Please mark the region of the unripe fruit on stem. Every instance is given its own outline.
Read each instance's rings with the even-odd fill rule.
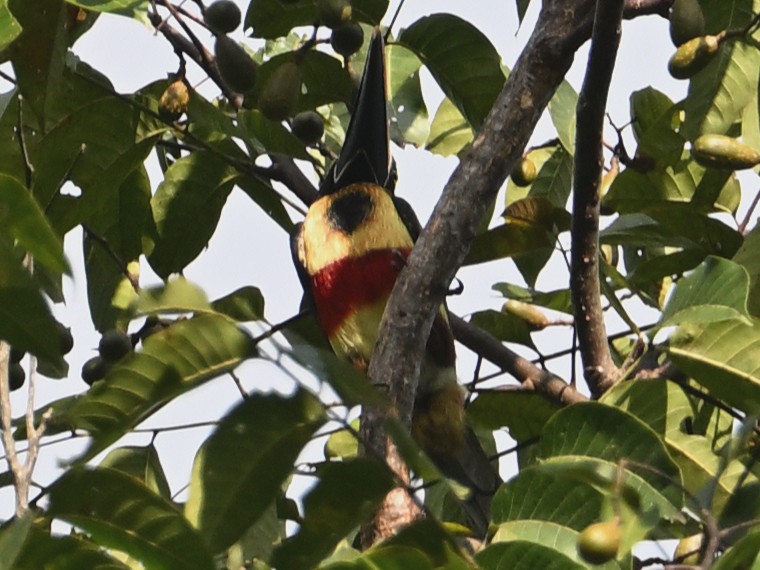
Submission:
[[[291,60],[284,63],[274,70],[262,89],[258,99],[259,109],[268,119],[278,122],[292,115],[296,110],[301,89],[301,73],[297,64]]]
[[[70,328],[64,326],[63,324],[56,322],[55,324],[59,341],[59,349],[61,354],[64,355],[68,354],[73,348],[74,340]]]
[[[9,389],[13,391],[20,389],[23,385],[25,381],[25,371],[22,365],[17,362],[11,362],[8,367]]]
[[[181,80],[177,80],[170,84],[161,96],[159,103],[159,113],[162,118],[169,121],[176,121],[186,111],[189,104],[190,98],[189,91],[186,84]]]
[[[320,23],[330,28],[337,28],[351,20],[352,14],[352,8],[349,0],[317,0],[317,13]]]
[[[707,134],[699,137],[693,142],[691,153],[696,162],[703,166],[732,170],[738,170],[752,168],[760,163],[760,154],[754,149],[729,136],[717,134]]]
[[[292,133],[304,143],[308,145],[316,144],[322,137],[324,133],[324,123],[322,117],[317,113],[313,111],[306,111],[297,114],[293,119],[291,126]]]
[[[670,14],[670,36],[675,46],[677,47],[696,37],[703,36],[705,31],[705,22],[704,15],[698,0],[674,0]]]
[[[90,386],[95,382],[104,378],[112,365],[100,356],[95,356],[86,361],[83,366],[81,372],[81,376],[84,382]]]
[[[551,322],[547,315],[531,304],[519,301],[514,299],[510,299],[503,305],[503,311],[513,315],[524,321],[531,331],[535,331],[542,330],[551,324]]]
[[[720,46],[721,38],[718,36],[709,35],[695,38],[694,38],[681,45],[669,61],[668,65],[668,69],[671,76],[677,79],[688,79],[706,67],[717,53]]]
[[[105,360],[112,363],[116,362],[130,352],[133,348],[130,337],[124,332],[117,330],[109,330],[104,333],[99,343],[98,350],[100,356]]]
[[[349,22],[333,30],[331,36],[330,43],[335,52],[345,57],[347,57],[355,53],[361,48],[364,38],[364,33],[362,28],[357,22]]]
[[[578,550],[583,559],[593,564],[602,564],[616,557],[621,541],[621,532],[618,520],[610,520],[589,525],[578,535]]]
[[[241,24],[241,12],[237,5],[232,0],[217,0],[206,9],[204,15],[204,21],[211,31],[219,35],[233,32]]]
[[[254,88],[258,65],[236,41],[226,36],[218,36],[215,43],[215,52],[216,64],[222,79],[233,91],[244,94]]]
[[[518,186],[522,187],[530,185],[536,179],[537,171],[535,164],[530,158],[523,157],[514,168],[511,173],[510,176],[513,182]]]

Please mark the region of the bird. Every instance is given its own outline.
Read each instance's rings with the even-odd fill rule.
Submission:
[[[409,203],[395,195],[396,168],[391,156],[387,104],[386,69],[383,37],[376,28],[370,41],[367,58],[341,152],[331,165],[319,187],[317,199],[310,205],[303,222],[296,225],[291,237],[292,257],[308,304],[313,307],[318,321],[334,352],[360,370],[366,373],[376,340],[383,313],[392,289],[421,231],[421,226]],[[491,499],[502,480],[466,421],[464,391],[457,381],[455,365],[455,346],[446,308],[443,303],[435,316],[427,344],[414,405],[411,431],[414,438],[443,474],[468,488],[469,496],[461,503],[475,534],[482,538],[488,531]]]

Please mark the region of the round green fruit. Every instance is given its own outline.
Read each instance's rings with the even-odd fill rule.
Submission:
[[[352,14],[352,8],[349,0],[317,0],[317,13],[320,23],[330,28],[338,28],[351,20]]]
[[[681,45],[694,38],[703,36],[705,32],[705,22],[704,15],[698,0],[674,0],[671,9],[669,21],[670,23],[670,35],[673,42],[676,47]]]
[[[220,35],[230,33],[237,29],[241,22],[241,13],[239,7],[231,0],[217,0],[206,9],[204,15],[204,20],[207,26],[216,34]]]
[[[101,338],[98,346],[98,350],[100,357],[109,362],[114,363],[118,361],[134,349],[133,348],[130,337],[124,332],[117,330],[110,330],[105,332]]]
[[[216,64],[222,79],[229,88],[238,93],[246,93],[254,87],[256,79],[258,64],[251,58],[243,47],[231,38],[222,35],[217,37],[215,44],[215,52]]]
[[[518,186],[522,187],[530,185],[536,178],[537,174],[537,169],[535,163],[529,158],[523,157],[510,174],[512,181]]]
[[[362,46],[364,39],[364,32],[361,26],[355,22],[350,22],[332,30],[330,42],[335,52],[345,57],[347,57],[357,52]]]
[[[288,61],[276,68],[266,82],[259,96],[258,103],[260,111],[270,120],[279,122],[293,115],[296,109],[301,90],[301,72],[296,62]]]
[[[291,126],[292,133],[304,143],[308,145],[316,144],[322,137],[324,133],[324,123],[322,117],[317,113],[313,111],[306,111],[297,114],[293,119]]]
[[[25,379],[25,371],[22,365],[18,362],[11,362],[8,367],[9,385],[10,390],[13,391],[20,389],[24,385]]]
[[[611,520],[592,524],[585,528],[578,536],[578,550],[583,559],[592,564],[602,564],[615,558],[621,543],[621,532],[618,520]]]
[[[95,382],[104,378],[112,365],[100,356],[95,356],[86,361],[83,366],[81,372],[81,376],[84,382],[90,386]]]

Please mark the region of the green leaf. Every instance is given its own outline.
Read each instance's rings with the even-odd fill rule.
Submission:
[[[67,45],[65,25],[66,17],[66,4],[57,0],[42,0],[34,4],[20,0],[10,0],[9,5],[10,10],[22,29],[20,34],[10,46],[10,55],[17,84],[25,102],[38,119],[43,132],[48,131],[50,108],[61,94]]]
[[[722,43],[718,53],[704,69],[691,78],[688,95],[684,104],[685,118],[682,131],[689,140],[693,140],[702,133],[725,133],[736,122],[741,119],[743,110],[752,100],[752,96],[757,87],[757,79],[760,66],[755,47],[748,42],[738,41],[727,41]],[[712,33],[728,29],[741,29],[750,22],[753,16],[753,0],[727,0],[720,3],[705,3],[704,13],[708,30]],[[756,30],[751,36],[755,42],[760,36]]]
[[[667,501],[671,506],[669,510],[677,512],[683,504],[683,493],[681,489],[681,475],[678,467],[668,453],[662,440],[653,430],[636,417],[622,410],[595,402],[584,402],[567,407],[554,414],[547,422],[539,444],[539,453],[543,461],[564,456],[579,456],[607,461],[614,474],[617,462],[626,460],[634,463],[626,465],[626,470],[643,481],[654,490],[660,499],[650,498],[653,504],[661,504]],[[640,469],[636,464],[647,465],[647,469]],[[642,503],[642,510],[648,507]]]
[[[174,272],[179,272],[198,256],[207,245],[216,228],[223,206],[239,175],[235,170],[215,154],[204,151],[198,151],[179,159],[168,169],[151,202],[158,233],[158,238],[148,260],[155,272],[163,278]],[[188,228],[193,228],[193,232],[187,232]]]
[[[231,293],[212,302],[211,306],[213,310],[226,315],[234,320],[243,322],[260,320],[264,319],[264,309],[265,301],[262,293],[258,288],[251,286],[244,286]]]
[[[127,565],[108,555],[101,546],[80,534],[68,536],[51,536],[48,532],[33,527],[14,568],[21,570],[43,569],[48,570],[129,570]]]
[[[301,142],[281,124],[268,120],[257,110],[243,110],[237,113],[238,124],[245,134],[244,141],[248,142],[252,139],[259,143],[264,148],[255,153],[250,154],[261,154],[262,150],[271,153],[280,153],[304,160],[311,160],[311,157]]]
[[[531,224],[508,223],[496,227],[476,236],[463,265],[472,265],[532,252],[553,246],[554,240],[553,235],[547,232],[544,227]]]
[[[743,570],[747,568],[756,568],[760,558],[760,533],[756,530],[749,533],[738,541],[735,545],[725,551],[711,566],[711,570]]]
[[[54,318],[37,285],[35,284],[8,240],[0,237],[0,338],[18,349],[31,352],[54,363],[60,363],[61,357]]]
[[[670,356],[678,367],[717,397],[723,399],[729,404],[753,415],[760,413],[760,321],[753,317],[751,326],[735,321],[724,321],[701,326],[692,324],[682,325],[670,338],[667,349]]]
[[[679,280],[675,289],[663,311],[660,326],[678,325],[687,322],[707,324],[724,320],[739,320],[745,324],[751,324],[747,308],[747,299],[749,291],[749,276],[742,266],[726,259],[709,256],[700,266],[687,276]]]
[[[561,146],[556,148],[540,167],[535,180],[532,184],[528,195],[533,198],[545,198],[556,207],[564,209],[570,195],[572,180],[573,159],[571,154]]]
[[[205,293],[200,287],[192,283],[183,277],[178,277],[168,281],[166,285],[146,288],[142,288],[131,308],[139,315],[153,315],[161,313],[201,313],[211,311],[211,306]]]
[[[278,0],[258,0],[249,4],[244,23],[245,28],[253,28],[252,36],[268,39],[272,39],[286,35],[293,27],[312,25],[317,19],[316,0],[306,0],[293,3],[283,3]],[[379,24],[387,10],[389,0],[353,0],[351,4],[354,19],[374,26]]]
[[[475,130],[479,129],[501,90],[505,80],[499,55],[486,36],[469,22],[451,14],[435,14],[419,19],[401,33],[397,42],[414,52],[429,70],[447,97],[452,101]]]
[[[238,185],[243,192],[266,213],[267,217],[279,225],[285,232],[290,233],[294,225],[287,211],[284,206],[281,198],[271,185],[271,183],[264,183],[260,179],[251,177],[242,177],[237,181]]]
[[[49,504],[48,512],[52,516],[66,521],[90,534],[100,545],[123,551],[149,568],[164,569],[185,568],[214,569],[213,560],[204,546],[203,539],[177,510],[171,502],[155,494],[134,478],[115,470],[104,468],[95,469],[71,468],[48,488]]]
[[[0,532],[0,568],[5,568],[9,569],[14,568],[14,564],[22,550],[23,545],[29,534],[34,519],[34,515],[32,511],[28,510],[19,518],[15,518],[4,525]]]
[[[490,545],[476,555],[476,559],[480,567],[489,570],[534,570],[540,568],[544,570],[584,570],[587,566],[579,564],[551,547],[523,540],[517,540],[512,542],[502,543],[497,543]]]
[[[680,122],[679,118],[680,109],[663,93],[651,87],[631,93],[630,104],[633,131],[638,145],[636,152],[637,157],[646,157],[653,160],[660,167],[665,167],[678,161],[682,155],[685,140],[675,130]]]
[[[335,458],[342,459],[349,459],[358,456],[359,450],[359,441],[357,436],[360,426],[360,422],[358,418],[351,422],[352,431],[345,428],[332,433],[325,444],[324,450],[325,456],[329,459]]]
[[[446,157],[460,153],[473,139],[473,132],[468,122],[450,99],[446,96],[441,103],[432,121],[428,138],[425,148],[434,154]]]
[[[573,157],[575,150],[576,110],[578,98],[578,94],[570,84],[565,80],[563,80],[548,105],[549,112],[553,123],[557,131],[560,141],[566,152]]]
[[[304,390],[298,390],[292,397],[284,397],[276,394],[251,396],[225,416],[200,450],[194,463],[189,496],[185,511],[188,518],[200,530],[213,553],[220,552],[234,543],[266,510],[278,494],[282,485],[294,469],[294,463],[304,446],[326,419],[322,404],[313,396]]]
[[[216,315],[202,315],[194,318],[179,321],[144,340],[143,350],[127,356],[72,406],[67,415],[73,425],[89,431],[94,438],[83,457],[90,458],[109,445],[172,399],[210,379],[232,370],[243,360],[250,356],[252,349],[250,337],[226,318]]]
[[[513,314],[490,310],[480,311],[473,314],[470,321],[473,325],[486,331],[501,341],[518,343],[531,348],[537,350],[530,336],[530,330],[526,322]]]
[[[56,273],[70,273],[70,267],[64,255],[62,240],[55,233],[47,221],[43,212],[28,190],[17,180],[4,174],[0,173],[0,225],[10,238],[14,239],[18,244],[34,257],[35,261],[41,264]]]
[[[530,0],[516,0],[517,10],[519,23],[522,24],[526,13],[530,4]]]
[[[22,30],[21,26],[9,9],[8,6],[8,0],[2,0],[0,3],[0,51],[4,50],[18,37]]]
[[[529,520],[550,521],[580,531],[590,524],[597,521],[602,507],[602,494],[589,485],[545,472],[541,467],[531,466],[520,471],[518,475],[499,488],[493,500],[492,507],[493,522],[498,524],[510,521],[525,521]]]
[[[167,499],[171,499],[171,492],[156,449],[152,443],[146,446],[125,446],[116,448],[110,451],[106,457],[100,462],[99,467],[114,469],[131,476],[139,481],[153,492]]]
[[[740,188],[734,174],[730,172],[706,169],[692,160],[689,154],[684,153],[679,160],[668,165],[664,168],[657,168],[644,172],[631,168],[626,168],[616,177],[603,201],[604,206],[622,214],[629,213],[646,212],[655,207],[668,205],[670,203],[691,203],[702,213],[713,211],[734,212],[738,206],[740,198]],[[711,195],[710,201],[703,197],[697,200],[697,195]]]
[[[620,382],[602,397],[602,402],[619,407],[635,415],[658,433],[664,440],[671,455],[680,468],[686,490],[696,495],[721,471],[720,452],[733,431],[733,418],[726,412],[707,403],[702,399],[687,395],[682,388],[671,382],[663,380],[652,380],[644,382]],[[732,494],[739,479],[744,477],[744,465],[739,461],[733,461],[720,476],[712,508],[719,509]]]
[[[285,524],[284,517],[278,517],[278,507],[279,499],[271,504],[252,526],[247,529],[238,541],[227,550],[227,568],[243,568],[247,562],[253,560],[262,564],[269,561],[273,550],[285,537]],[[254,569],[260,567],[254,565]]]
[[[745,236],[743,243],[734,256],[733,261],[743,266],[749,274],[750,280],[750,288],[748,298],[748,308],[751,314],[755,316],[760,316],[760,226],[756,226],[750,233]]]
[[[304,498],[304,513],[303,520],[296,535],[284,542],[273,554],[272,562],[276,567],[298,569],[312,568],[330,552],[345,535],[371,515],[394,485],[393,476],[385,465],[368,458],[358,458],[345,462],[330,462],[318,471],[319,482]]]
[[[419,59],[414,53],[399,45],[390,45],[387,50],[387,71],[389,86],[389,97],[391,104],[391,113],[390,120],[391,138],[402,146],[406,143],[410,143],[418,147],[424,145],[430,133],[430,126],[428,120],[428,112],[423,98],[420,81],[419,71],[421,64]]]
[[[112,13],[144,20],[143,15],[148,11],[149,5],[148,0],[67,0],[67,3],[73,4],[89,10]]]
[[[507,299],[514,299],[569,314],[572,313],[572,307],[569,289],[562,289],[546,292],[535,291],[528,289],[509,283],[495,283],[492,288],[500,293]]]
[[[552,549],[560,553],[568,559],[579,565],[586,567],[591,567],[582,559],[577,547],[579,531],[567,527],[553,522],[534,520],[520,520],[503,523],[499,526],[493,538],[493,543],[524,541],[532,542],[541,545],[551,545]],[[614,560],[598,565],[593,565],[593,568],[605,569],[609,570],[622,567]]]
[[[538,392],[526,390],[519,387],[506,386],[502,389],[486,390],[478,390],[478,396],[467,408],[468,416],[473,424],[493,431],[505,427],[509,430],[511,436],[517,443],[522,443],[532,439],[538,437],[549,418],[558,410],[559,406]]]
[[[381,545],[365,552],[353,560],[320,566],[324,570],[403,570],[407,569],[422,570],[434,570],[433,562],[418,549],[411,546]]]

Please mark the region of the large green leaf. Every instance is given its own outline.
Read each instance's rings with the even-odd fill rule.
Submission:
[[[684,105],[685,119],[682,131],[688,139],[692,140],[703,133],[724,133],[737,121],[741,119],[744,107],[752,101],[752,96],[757,87],[757,80],[760,63],[755,46],[741,41],[727,41],[722,44],[718,53],[705,69],[695,75],[690,81],[689,92]],[[741,29],[750,22],[758,7],[753,5],[753,0],[726,0],[721,2],[713,1],[704,3],[704,11],[708,32],[713,33],[728,29]],[[756,42],[760,35],[756,30],[752,37]]]
[[[414,546],[382,545],[364,552],[356,558],[350,560],[319,566],[323,570],[401,570],[405,569],[424,570],[432,570],[439,567],[433,565],[432,561],[422,552]],[[454,570],[456,567],[445,566]]]
[[[719,257],[709,256],[700,266],[687,276],[680,280],[663,311],[661,319],[661,326],[677,325],[685,322],[700,323],[707,323],[731,319],[750,324],[749,315],[747,311],[747,300],[749,292],[749,276],[743,266]]]
[[[492,507],[493,521],[498,524],[510,521],[532,520],[549,521],[580,531],[590,524],[597,521],[602,507],[602,494],[589,485],[545,472],[539,467],[531,466],[520,471],[518,475],[499,488],[493,500]]]
[[[733,406],[752,414],[760,414],[760,320],[753,318],[751,326],[735,321],[724,321],[701,326],[689,324],[681,326],[670,338],[667,349],[670,356],[679,368],[715,395]]]
[[[521,541],[526,541],[545,546],[551,546],[553,550],[557,551],[570,560],[577,564],[590,569],[609,570],[623,568],[622,564],[617,563],[614,559],[603,564],[592,565],[585,562],[578,551],[577,547],[579,531],[553,522],[537,520],[508,521],[499,526],[493,538],[493,543],[497,543]]]
[[[555,93],[548,106],[550,115],[563,148],[572,156],[575,150],[576,114],[576,109],[578,98],[578,94],[570,84],[564,79]]]
[[[657,168],[644,172],[628,167],[616,177],[603,201],[604,206],[623,214],[640,212],[671,203],[691,204],[702,213],[717,211],[734,212],[738,206],[740,198],[740,188],[735,176],[728,171],[717,171],[700,166],[684,153],[681,159],[669,164],[664,168]]]
[[[573,158],[564,147],[560,146],[555,148],[551,154],[540,167],[535,180],[531,186],[528,196],[535,198],[539,197],[548,199],[556,208],[565,208],[571,191],[572,179]]]
[[[744,267],[748,273],[750,278],[750,287],[748,299],[748,310],[755,316],[760,316],[760,226],[756,226],[750,233],[745,236],[744,242],[733,258],[734,261]]]
[[[511,542],[503,542],[492,544],[477,554],[476,559],[480,567],[486,570],[534,570],[540,568],[544,570],[584,570],[587,566],[579,564],[572,559],[559,552],[550,546],[522,540],[516,540]]]
[[[604,395],[602,401],[629,411],[648,425],[663,437],[669,451],[681,470],[686,490],[697,495],[709,481],[719,474],[721,467],[720,453],[733,431],[733,418],[726,412],[716,408],[701,399],[688,396],[677,384],[663,380],[622,382]],[[718,481],[713,508],[719,508],[733,492],[738,480],[745,475],[744,465],[739,461],[733,461],[727,467]],[[750,476],[750,480],[755,480],[754,476]]]
[[[262,154],[264,152],[285,154],[303,160],[312,160],[301,141],[281,124],[266,119],[259,110],[241,110],[237,115],[239,128],[245,133],[244,142],[253,144],[257,143],[261,146],[252,155]]]
[[[532,252],[553,246],[555,237],[543,227],[533,224],[507,223],[496,227],[476,236],[463,265],[471,265]]]
[[[205,293],[200,287],[192,283],[183,277],[178,277],[169,281],[165,285],[141,289],[131,308],[136,314],[147,315],[165,313],[196,313],[211,312],[211,306]]]
[[[387,60],[387,70],[389,86],[389,98],[391,102],[391,115],[390,120],[391,138],[401,146],[408,142],[420,148],[427,141],[430,133],[430,126],[428,120],[428,112],[422,94],[419,72],[421,62],[415,54],[402,46],[392,44],[388,47]]]
[[[48,223],[41,209],[28,190],[17,180],[0,172],[0,203],[4,206],[0,210],[0,226],[6,234],[33,256],[35,261],[55,272],[60,273],[69,272],[69,265],[64,255],[62,242],[55,233]]]
[[[638,478],[654,490],[659,497],[653,496],[647,498],[661,509],[666,501],[671,505],[670,511],[681,509],[684,500],[681,485],[681,475],[678,467],[669,454],[662,439],[648,426],[631,414],[619,409],[596,402],[585,402],[567,407],[554,414],[547,423],[539,443],[539,455],[545,461],[554,460],[565,461],[564,456],[572,456],[578,460],[579,466],[584,461],[580,458],[599,459],[609,463],[614,474],[616,464],[621,461],[631,462],[626,466],[630,478]],[[646,510],[647,506],[642,503],[641,510]],[[567,463],[572,464],[573,460],[568,458]],[[638,465],[647,465],[646,470]],[[603,469],[598,473],[604,477]]]
[[[685,141],[681,135],[675,131],[679,123],[678,117],[680,110],[665,94],[651,87],[631,93],[630,106],[633,132],[638,144],[636,155],[641,158],[645,157],[653,161],[660,168],[673,164],[682,156]]]
[[[16,518],[6,523],[0,531],[0,568],[15,568],[14,564],[22,551],[22,547],[29,534],[32,527],[33,515],[32,511],[27,511],[20,518]]]
[[[143,14],[147,12],[149,7],[149,0],[66,0],[67,2],[89,10],[112,13],[136,18],[142,20]]]
[[[165,278],[172,273],[180,271],[201,253],[216,229],[224,204],[239,175],[236,170],[215,154],[204,151],[198,151],[179,159],[169,168],[151,201],[158,234],[155,246],[148,258],[150,265],[158,275]],[[188,233],[188,227],[194,230]]]
[[[101,545],[123,551],[149,568],[172,570],[181,568],[214,569],[214,564],[201,536],[177,510],[173,503],[155,494],[134,478],[121,472],[106,468],[93,469],[81,468],[71,468],[48,488],[49,502],[48,513],[52,516],[66,521],[86,531]]]
[[[280,488],[293,471],[295,461],[304,446],[326,419],[322,404],[308,392],[300,390],[290,397],[275,395],[253,395],[225,416],[198,453],[194,465],[186,511],[187,516],[200,531],[213,552],[220,552],[235,542],[264,512],[279,494]]]
[[[475,326],[486,331],[499,340],[506,342],[518,343],[536,350],[535,345],[530,335],[530,330],[527,323],[522,319],[510,313],[487,309],[483,311],[478,311],[471,316],[470,322]]]
[[[333,462],[321,467],[318,473],[319,480],[316,485],[304,498],[304,516],[298,532],[291,538],[285,541],[273,554],[273,564],[277,567],[296,570],[312,568],[330,552],[345,535],[371,515],[394,484],[392,475],[386,466],[368,458],[357,458],[346,462]]]
[[[8,7],[8,0],[2,0],[0,3],[0,51],[5,50],[18,36],[22,30],[19,23],[11,12]]]
[[[38,287],[34,282],[8,239],[0,235],[0,339],[4,340],[16,348],[27,351],[56,363],[61,363],[61,357],[54,319],[47,304]]]
[[[748,568],[756,568],[760,562],[760,532],[755,530],[746,535],[724,553],[714,564],[710,566],[711,570],[744,570]]]
[[[562,289],[546,292],[537,291],[528,289],[509,283],[495,283],[492,287],[492,289],[499,292],[507,299],[514,299],[569,314],[572,313],[572,305],[569,289]]]
[[[253,27],[252,35],[256,37],[271,39],[286,35],[294,27],[314,24],[317,20],[317,0],[305,0],[294,3],[275,0],[258,0],[250,3],[245,18],[244,28]],[[353,18],[374,26],[379,24],[388,8],[388,0],[353,0],[351,3]]]
[[[473,138],[473,132],[468,122],[450,99],[446,96],[441,103],[430,126],[430,131],[425,148],[435,154],[445,157],[457,154],[468,145]]]
[[[40,569],[51,570],[129,570],[127,565],[108,555],[101,546],[81,535],[63,536],[52,536],[48,531],[33,528],[15,565],[13,570],[36,570]],[[4,569],[12,566],[3,566]]]
[[[507,386],[502,389],[479,389],[477,398],[467,407],[468,416],[473,424],[493,431],[505,427],[509,430],[511,437],[520,444],[538,436],[549,418],[559,409],[558,405],[539,393],[531,390],[526,390],[519,387]]]
[[[216,311],[226,315],[238,321],[251,321],[262,320],[264,317],[264,309],[265,301],[262,293],[258,288],[251,286],[245,286],[229,294],[212,302],[212,308]]]
[[[93,440],[85,453],[86,458],[92,457],[173,398],[197,386],[203,382],[233,369],[243,360],[252,354],[251,338],[226,318],[216,315],[202,315],[195,318],[179,321],[144,340],[142,351],[129,355],[108,373],[105,379],[95,385],[71,407],[66,415],[72,424],[91,433]]]
[[[486,36],[469,22],[451,14],[435,14],[419,19],[401,33],[398,42],[415,53],[429,70],[445,94],[457,107],[475,130],[479,129],[504,84],[505,78],[499,55]]]
[[[59,0],[42,0],[34,3],[23,0],[10,0],[8,6],[23,30],[10,47],[11,60],[19,89],[28,105],[27,110],[33,111],[39,121],[43,132],[47,132],[50,107],[61,94],[64,63],[67,49],[66,28],[66,4]]]
[[[128,446],[118,447],[112,450],[108,454],[100,463],[99,467],[106,467],[120,471],[135,478],[153,492],[167,499],[171,498],[170,488],[155,446],[152,443],[146,446]]]

